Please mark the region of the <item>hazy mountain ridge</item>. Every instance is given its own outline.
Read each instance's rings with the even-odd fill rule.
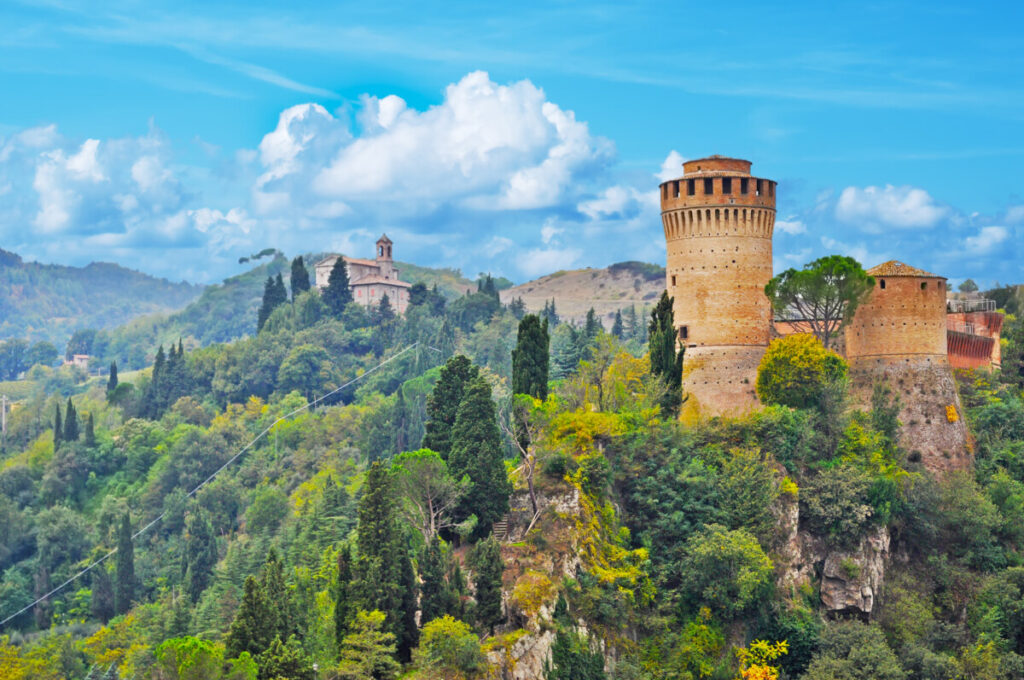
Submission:
[[[33,341],[47,340],[62,348],[74,331],[83,328],[112,328],[139,316],[181,309],[201,294],[203,286],[159,278],[112,263],[95,262],[83,267],[27,262],[16,254],[0,249],[0,339],[20,337]]]

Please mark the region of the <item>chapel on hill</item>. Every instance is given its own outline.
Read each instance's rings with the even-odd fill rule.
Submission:
[[[346,265],[352,294],[355,301],[367,307],[379,304],[382,298],[386,295],[393,309],[399,313],[404,313],[408,305],[410,284],[400,280],[399,271],[394,265],[392,257],[393,243],[385,233],[376,241],[376,258],[372,260],[355,258],[339,255],[331,255],[315,264],[315,285],[320,291],[328,285],[329,277],[338,257],[342,257]]]

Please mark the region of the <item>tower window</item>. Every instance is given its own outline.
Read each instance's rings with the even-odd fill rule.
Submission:
[[[886,287],[886,283],[884,279],[880,279],[879,282],[879,284],[880,288],[884,290]]]
[[[748,178],[741,178],[740,183],[740,193],[744,195],[749,194],[749,182]]]
[[[926,290],[927,288],[927,282],[922,281],[920,285],[921,290]]]
[[[684,340],[688,339],[688,326],[683,326],[679,327],[678,332],[680,340]]]
[[[758,179],[756,182],[756,194],[757,196],[761,196],[763,192],[763,180]]]
[[[680,195],[679,186],[679,181],[674,181],[672,187],[672,197],[677,199]]]
[[[691,196],[695,195],[695,180],[690,178],[687,182],[687,195]]]
[[[707,177],[704,181],[704,195],[713,195],[713,179]]]
[[[727,177],[722,179],[722,190],[724,194],[732,194],[732,178]]]
[[[672,286],[676,286],[676,275],[671,275],[671,284]]]

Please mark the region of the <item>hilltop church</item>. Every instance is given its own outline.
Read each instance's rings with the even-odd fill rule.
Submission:
[[[372,260],[354,258],[346,256],[332,255],[315,264],[315,284],[318,290],[322,290],[327,287],[330,274],[339,256],[346,264],[353,300],[367,307],[378,305],[383,297],[387,296],[390,305],[397,313],[404,313],[409,304],[409,291],[411,284],[400,280],[399,271],[394,265],[392,254],[393,243],[385,233],[376,241],[376,258]]]

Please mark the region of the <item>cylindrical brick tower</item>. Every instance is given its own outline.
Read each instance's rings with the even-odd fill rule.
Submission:
[[[868,404],[875,383],[884,382],[900,397],[901,444],[909,453],[933,471],[961,468],[970,464],[967,443],[967,433],[947,351],[946,278],[895,261],[890,261],[867,270],[876,279],[875,287],[866,301],[860,305],[845,331],[846,355],[849,361],[852,390],[862,403]]]
[[[679,343],[686,346],[683,387],[688,398],[684,411],[695,415],[722,415],[746,413],[757,405],[755,387],[757,367],[770,340],[772,313],[764,288],[772,276],[772,238],[775,215],[775,181],[750,176],[750,161],[716,156],[683,163],[683,176],[660,184],[662,220],[667,246],[666,286],[670,296],[674,297],[674,314]]]

